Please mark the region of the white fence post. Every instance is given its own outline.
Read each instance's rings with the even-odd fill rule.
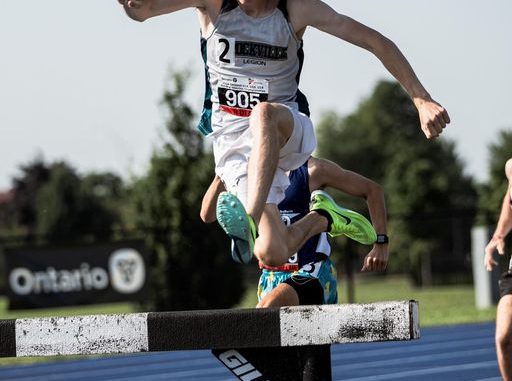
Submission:
[[[489,240],[491,235],[489,227],[485,226],[472,227],[471,237],[472,257],[472,265],[475,294],[475,304],[478,309],[482,309],[489,308],[497,303],[499,299],[498,282],[500,269],[498,265],[492,272],[489,272],[485,269],[484,264],[485,247]]]

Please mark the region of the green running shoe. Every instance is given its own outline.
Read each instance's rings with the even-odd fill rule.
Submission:
[[[221,192],[219,195],[216,209],[217,219],[222,228],[232,240],[232,258],[237,262],[247,264],[251,261],[254,249],[254,245],[257,235],[256,225],[252,217],[247,214],[244,207],[238,198],[230,192]]]
[[[323,191],[318,190],[311,193],[310,211],[322,211],[321,214],[325,216],[328,214],[331,218],[329,231],[328,234],[332,237],[338,236],[343,234],[352,239],[360,243],[368,245],[373,244],[376,240],[376,233],[372,225],[365,217],[358,213],[341,207],[337,205],[330,195]]]

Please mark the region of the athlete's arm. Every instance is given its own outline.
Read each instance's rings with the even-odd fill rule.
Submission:
[[[344,15],[338,13],[326,4],[320,0],[297,0],[289,3],[289,9],[291,22],[298,35],[302,34],[307,26],[311,26],[369,51],[379,59],[387,69],[401,84],[409,94],[418,110],[422,129],[427,138],[437,137],[450,121],[447,111],[443,107],[433,100],[421,83],[407,60],[395,44],[378,32]]]
[[[375,229],[378,234],[387,234],[387,216],[385,204],[384,193],[380,185],[369,179],[354,172],[346,170],[333,162],[323,159],[311,158],[308,165],[310,190],[320,189],[326,187],[331,187],[353,196],[362,198],[366,200],[372,223]],[[375,244],[373,248],[365,258],[362,271],[384,271],[387,265],[388,259],[388,244]]]
[[[492,271],[493,267],[498,264],[493,257],[494,251],[498,250],[499,255],[503,255],[505,250],[505,238],[512,229],[512,203],[511,199],[512,195],[512,159],[509,159],[506,164],[505,170],[509,183],[507,191],[503,199],[499,219],[493,236],[485,249],[484,265],[488,271]]]
[[[512,158],[510,159],[508,159],[505,165],[505,173],[509,183],[509,188],[512,187]]]
[[[225,190],[224,185],[218,176],[215,176],[214,180],[213,180],[203,198],[202,203],[200,214],[201,219],[206,223],[210,223],[216,221],[216,205],[218,196],[221,192]]]
[[[156,16],[170,13],[187,8],[193,7],[200,8],[205,8],[208,4],[208,0],[117,0],[124,8],[129,17],[137,21],[144,21],[149,18]]]
[[[310,174],[310,188],[314,190],[327,187],[331,187],[353,196],[365,199],[367,203],[372,223],[377,233],[386,234],[387,230],[387,215],[385,206],[384,193],[381,186],[375,182],[363,176],[351,171],[345,169],[333,162],[328,160],[315,158],[310,158],[308,170]]]

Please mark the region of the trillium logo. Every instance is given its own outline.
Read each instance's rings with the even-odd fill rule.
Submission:
[[[135,293],[143,287],[146,275],[144,261],[140,253],[134,249],[130,248],[123,248],[117,250],[112,253],[109,259],[109,270],[112,287],[117,291],[124,294],[128,294]]]

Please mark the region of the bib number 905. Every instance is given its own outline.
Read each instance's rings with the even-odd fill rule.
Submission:
[[[237,116],[246,117],[250,116],[252,109],[260,103],[268,100],[269,92],[269,84],[267,80],[247,77],[222,77],[219,82],[218,91],[218,96],[220,108],[223,111]]]
[[[265,94],[257,93],[253,93],[245,91],[239,91],[231,89],[224,89],[220,88],[219,91],[219,98],[220,104],[226,105],[230,107],[234,107],[244,109],[251,109],[261,102],[267,100]]]

